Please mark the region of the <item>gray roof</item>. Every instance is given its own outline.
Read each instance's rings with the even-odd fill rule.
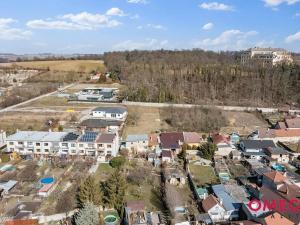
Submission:
[[[240,204],[229,195],[226,190],[224,186],[225,185],[220,184],[218,185],[216,185],[212,186],[213,191],[218,198],[222,200],[223,205],[226,210],[229,211],[238,209]]]
[[[128,111],[127,110],[127,109],[123,107],[98,107],[92,110],[93,112],[97,111],[101,111],[101,112],[103,111],[107,113],[111,113],[122,114]]]
[[[133,142],[144,141],[148,141],[148,135],[146,134],[140,134],[138,135],[128,135],[126,141],[127,142]]]
[[[9,180],[8,182],[0,183],[0,189],[3,189],[5,193],[8,193],[18,182],[14,180]]]
[[[271,140],[243,140],[240,142],[244,144],[242,145],[244,145],[246,149],[261,149],[269,147],[276,147],[273,141]]]
[[[67,132],[54,132],[36,131],[20,131],[16,133],[7,137],[7,141],[32,141],[51,142],[59,142],[64,136],[68,134]]]
[[[121,126],[122,124],[122,122],[117,120],[110,120],[94,119],[88,119],[81,122],[80,126],[83,126],[89,128],[104,128],[108,126]]]

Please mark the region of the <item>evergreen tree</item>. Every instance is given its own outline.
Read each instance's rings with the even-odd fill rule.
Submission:
[[[92,203],[85,203],[83,206],[83,208],[79,210],[79,211],[75,216],[75,224],[78,225],[99,225],[99,215],[96,209],[96,205],[95,207]]]
[[[102,201],[102,193],[99,185],[97,185],[93,176],[90,176],[80,185],[79,190],[78,197],[79,205],[82,206],[86,203],[92,203],[97,206],[101,205]]]
[[[114,207],[118,212],[121,219],[123,216],[124,207],[124,203],[126,188],[126,181],[124,176],[120,170],[116,170],[107,181],[105,187],[105,194],[104,198],[109,207]]]

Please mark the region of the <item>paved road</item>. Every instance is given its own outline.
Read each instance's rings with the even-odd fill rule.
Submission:
[[[32,102],[40,99],[51,95],[59,92],[69,88],[75,85],[75,83],[68,85],[55,91],[42,95],[39,96],[28,100],[15,105],[10,106],[0,110],[0,114],[2,112],[14,111],[18,111],[19,109],[16,110],[16,108],[21,107],[19,106],[25,105]]]

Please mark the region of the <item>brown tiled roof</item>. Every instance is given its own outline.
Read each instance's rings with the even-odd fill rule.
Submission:
[[[195,143],[200,143],[201,139],[202,139],[198,133],[194,132],[183,132],[184,140],[185,143],[187,144],[192,143],[190,144]]]
[[[113,143],[113,141],[116,135],[114,134],[107,134],[103,133],[101,134],[100,134],[96,141],[98,143]]]
[[[285,181],[286,179],[286,178],[281,172],[275,171],[271,171],[264,174],[264,176],[268,178],[273,181],[273,182],[277,184],[277,183],[281,183]]]
[[[161,133],[160,136],[160,140],[162,148],[169,149],[176,149],[180,147],[179,144],[179,142],[184,142],[183,132],[171,132],[169,133]]]
[[[202,201],[202,208],[203,208],[205,212],[207,212],[213,207],[218,204],[219,204],[219,202],[215,196],[213,195],[209,195],[207,198]]]
[[[126,207],[130,208],[131,211],[140,211],[145,210],[145,205],[143,201],[129,201],[127,202],[126,203]]]
[[[273,213],[264,218],[265,224],[268,225],[277,225],[281,224],[288,225],[293,225],[294,223],[285,217],[276,212]]]
[[[259,130],[259,138],[268,138],[285,137],[299,137],[300,139],[300,128],[298,129],[267,129],[263,128]]]
[[[300,118],[295,118],[291,119],[286,119],[285,122],[287,127],[290,128],[299,128],[300,130]]]

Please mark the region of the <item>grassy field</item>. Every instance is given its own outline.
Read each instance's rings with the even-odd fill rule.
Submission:
[[[58,60],[56,61],[36,61],[22,62],[18,62],[14,63],[15,65],[20,66],[24,68],[45,69],[50,69],[50,71],[69,71],[80,72],[89,73],[93,70],[95,70],[103,72],[105,69],[103,62],[104,61],[98,60]],[[7,64],[1,64],[1,66],[11,66],[14,64],[10,63],[5,63]]]
[[[206,184],[210,184],[215,183],[218,181],[217,177],[216,177],[212,167],[208,166],[203,166],[192,164],[190,164],[189,167],[195,183],[200,186]]]
[[[123,136],[125,137],[129,134],[138,134],[154,132],[161,129],[167,129],[170,127],[169,126],[166,122],[161,120],[160,112],[160,108],[150,107],[149,107],[128,106],[128,111],[129,115],[128,117],[134,116],[135,118],[135,125],[129,124],[124,128]]]
[[[114,168],[113,168],[107,163],[101,163],[98,168],[95,174],[95,178],[97,183],[101,181],[103,181],[109,178],[110,175],[114,172]]]
[[[221,128],[220,132],[225,134],[229,134],[233,132],[237,132],[241,135],[249,135],[249,133],[260,127],[266,127],[268,126],[267,122],[259,118],[253,113],[245,112],[227,111],[223,111],[222,114],[226,117],[229,122],[229,126]]]

